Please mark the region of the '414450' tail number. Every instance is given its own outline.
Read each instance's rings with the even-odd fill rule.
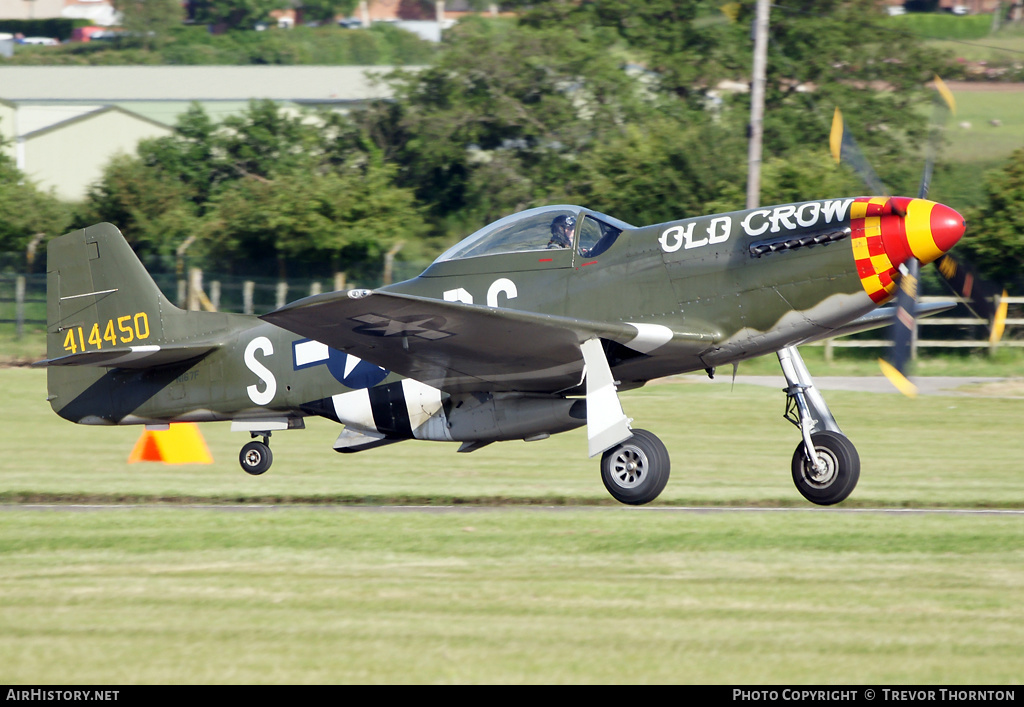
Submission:
[[[64,350],[72,354],[89,350],[100,350],[107,345],[114,347],[120,344],[128,344],[134,341],[147,339],[150,335],[150,329],[147,315],[144,311],[107,320],[103,327],[98,323],[94,323],[86,334],[85,328],[81,326],[68,329],[63,344]]]

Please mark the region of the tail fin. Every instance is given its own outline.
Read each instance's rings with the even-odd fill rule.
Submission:
[[[120,424],[203,356],[222,345],[228,314],[182,311],[167,300],[116,227],[106,222],[53,239],[47,247],[47,359],[36,364],[48,367],[48,398],[54,411],[66,419],[85,424]]]
[[[167,300],[116,227],[108,223],[103,223],[51,240],[47,253],[47,359],[37,365],[58,366],[93,366],[127,368],[144,368],[187,360],[208,353],[215,345],[196,343],[197,335],[217,329],[212,319],[178,309]],[[177,338],[188,338],[189,344],[173,344]]]

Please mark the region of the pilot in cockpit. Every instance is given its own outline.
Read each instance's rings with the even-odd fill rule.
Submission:
[[[574,217],[566,215],[559,215],[552,222],[550,228],[552,236],[547,245],[548,248],[567,248],[571,247],[576,221]]]

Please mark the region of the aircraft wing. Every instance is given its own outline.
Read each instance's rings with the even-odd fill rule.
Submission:
[[[712,341],[707,333],[685,334],[660,327],[660,339],[652,342],[647,326],[619,322],[599,322],[446,301],[383,291],[354,290],[321,294],[301,300],[260,317],[273,324],[447,392],[482,391],[558,392],[576,387],[583,383],[584,361],[580,344],[594,338],[616,341],[644,354],[656,346],[676,344],[703,348]]]
[[[845,325],[818,336],[811,337],[802,343],[807,343],[861,332],[884,327],[890,325],[895,318],[897,309],[894,305],[876,309]],[[957,302],[936,302],[934,303],[917,303],[915,317],[921,318],[935,315],[957,307]]]

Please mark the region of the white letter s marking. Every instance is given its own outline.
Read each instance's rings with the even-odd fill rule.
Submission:
[[[244,361],[247,368],[258,376],[266,385],[264,391],[260,392],[257,385],[251,385],[246,388],[249,397],[256,405],[268,405],[275,396],[277,385],[273,373],[255,358],[255,351],[258,350],[267,356],[273,355],[273,345],[267,337],[257,337],[248,344],[244,353]]]

